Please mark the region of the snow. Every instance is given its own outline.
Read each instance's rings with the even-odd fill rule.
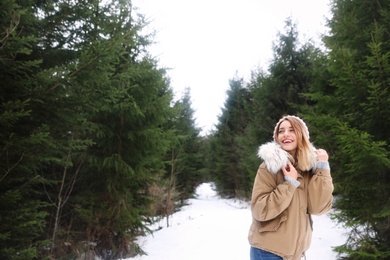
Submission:
[[[127,259],[131,260],[213,260],[217,259],[232,260],[240,260],[249,259],[249,245],[247,236],[251,220],[251,214],[248,202],[232,199],[221,199],[215,192],[213,183],[203,183],[196,188],[196,198],[188,200],[188,205],[183,207],[180,211],[169,217],[169,228],[165,218],[149,227],[156,231],[151,234],[138,238],[138,243],[147,254]],[[331,260],[337,258],[337,254],[332,251],[332,247],[343,244],[346,239],[343,229],[335,224],[330,218],[328,214],[320,216],[313,216],[314,224],[314,229],[311,248],[306,253],[307,260]]]

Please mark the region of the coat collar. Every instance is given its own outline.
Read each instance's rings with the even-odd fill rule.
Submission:
[[[283,166],[286,166],[289,161],[289,157],[288,152],[282,149],[280,145],[276,142],[275,141],[271,141],[262,145],[258,148],[258,151],[257,155],[263,160],[268,171],[274,174],[276,174],[281,170]],[[312,170],[315,170],[315,162],[314,160],[312,164],[314,167]],[[312,146],[312,149],[315,150],[314,146]]]
[[[257,155],[263,160],[268,171],[274,174],[275,174],[280,171],[283,166],[286,166],[289,160],[288,157],[288,152],[282,149],[280,145],[277,142],[273,141],[264,144],[259,147]]]

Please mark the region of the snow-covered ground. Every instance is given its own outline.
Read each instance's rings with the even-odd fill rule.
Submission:
[[[249,259],[249,247],[247,236],[251,220],[251,215],[248,203],[236,200],[221,199],[217,196],[212,183],[203,183],[196,190],[196,198],[188,201],[189,205],[182,208],[182,210],[169,217],[169,228],[166,224],[166,218],[150,227],[154,230],[161,229],[149,235],[138,238],[138,242],[147,255],[139,256],[132,258],[128,258],[128,260],[222,260],[242,260]],[[306,254],[307,260],[335,260],[337,255],[332,251],[332,247],[343,244],[345,240],[344,230],[331,221],[328,215],[321,216],[313,216],[314,224],[313,238],[311,247]]]

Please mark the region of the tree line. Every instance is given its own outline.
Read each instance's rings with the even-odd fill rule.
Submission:
[[[107,259],[125,258],[144,253],[136,241],[136,237],[150,231],[147,224],[159,217],[168,217],[190,198],[198,184],[205,181],[215,181],[219,195],[246,199],[250,197],[253,180],[260,162],[256,155],[257,146],[271,140],[274,125],[281,116],[287,114],[299,115],[307,122],[315,146],[325,148],[329,153],[337,200],[333,217],[350,230],[347,242],[335,249],[346,259],[387,259],[390,255],[390,174],[389,139],[390,97],[389,93],[390,73],[390,5],[389,1],[335,0],[331,3],[332,16],[328,21],[329,33],[323,37],[321,47],[310,41],[301,43],[296,25],[289,18],[274,44],[273,57],[267,70],[252,71],[252,77],[247,82],[238,77],[232,78],[225,103],[214,130],[208,136],[202,136],[195,122],[189,89],[176,101],[166,71],[146,50],[153,41],[153,35],[142,34],[147,22],[130,1],[115,0],[61,1],[5,0],[0,2],[0,79],[1,85],[0,104],[0,259],[69,259],[97,256]]]

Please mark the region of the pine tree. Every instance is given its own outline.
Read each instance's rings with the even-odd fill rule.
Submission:
[[[389,191],[390,185],[389,172],[390,166],[388,145],[389,141],[388,119],[390,115],[389,96],[389,66],[388,61],[390,42],[389,33],[389,14],[390,6],[388,1],[334,1],[332,10],[333,16],[329,23],[331,34],[323,39],[329,50],[324,69],[329,80],[321,87],[316,87],[314,92],[310,96],[316,104],[310,118],[321,140],[328,147],[331,154],[331,162],[337,197],[336,207],[340,211],[334,216],[351,230],[346,244],[336,248],[339,253],[346,254],[348,259],[387,259],[390,254],[389,242],[390,237],[389,222]]]
[[[38,85],[50,80],[45,78],[40,74],[42,61],[39,57],[34,56],[34,48],[40,40],[36,27],[40,24],[31,9],[33,3],[28,1],[20,3],[11,0],[0,2],[0,59],[0,79],[1,83],[0,102],[0,122],[1,126],[0,139],[1,152],[0,159],[0,248],[0,259],[31,259],[39,257],[39,249],[46,244],[43,233],[46,226],[45,219],[47,215],[46,209],[47,203],[41,199],[41,194],[37,189],[46,181],[39,170],[54,158],[51,153],[56,146],[55,141],[49,136],[49,127],[41,120],[40,113],[44,113],[40,97],[34,92]]]
[[[119,1],[106,2],[94,1],[70,2],[66,1],[26,2],[2,1],[1,6],[1,45],[0,56],[4,61],[0,66],[0,79],[5,83],[1,88],[1,111],[0,118],[2,125],[1,139],[2,153],[0,164],[1,230],[1,258],[24,259],[41,258],[48,254],[53,258],[72,257],[91,248],[98,255],[119,257],[128,255],[133,249],[130,244],[140,232],[145,230],[144,216],[148,214],[149,197],[148,189],[156,174],[164,171],[163,156],[170,147],[171,135],[163,127],[172,115],[171,101],[172,95],[163,69],[158,69],[156,61],[147,56],[144,50],[149,40],[139,34],[144,20],[136,20],[130,3]]]
[[[199,185],[202,179],[201,171],[204,167],[203,162],[203,157],[200,153],[200,143],[201,139],[200,134],[200,130],[196,125],[194,114],[194,110],[192,107],[190,89],[186,88],[182,99],[176,102],[175,107],[178,111],[178,115],[174,120],[174,127],[176,135],[177,136],[181,137],[177,145],[170,151],[175,154],[176,162],[176,170],[174,171],[176,176],[176,184],[180,193],[180,199],[185,199],[192,196],[197,185]]]
[[[302,107],[305,105],[311,106],[310,101],[304,96],[310,90],[317,80],[313,71],[314,65],[318,55],[319,51],[310,41],[302,45],[299,41],[298,32],[295,24],[292,23],[291,19],[287,19],[284,33],[279,33],[278,41],[274,43],[274,57],[267,72],[261,70],[252,72],[252,77],[247,85],[250,95],[250,102],[247,102],[245,110],[249,113],[248,122],[242,142],[245,149],[242,151],[245,155],[246,160],[242,164],[250,173],[250,179],[252,184],[260,161],[256,156],[259,145],[272,140],[273,130],[275,124],[280,117],[286,114],[300,115]]]
[[[160,175],[156,186],[153,187],[155,201],[153,207],[155,214],[159,217],[166,217],[167,226],[169,226],[169,216],[177,210],[177,208],[183,205],[187,199],[193,196],[196,186],[203,181],[202,173],[205,167],[203,157],[204,156],[200,149],[201,143],[200,129],[196,125],[194,115],[194,111],[191,104],[190,88],[186,88],[183,97],[175,102],[173,106],[173,115],[164,127],[165,131],[172,132],[172,141],[169,149],[165,156],[165,173]]]
[[[274,45],[274,57],[270,65],[267,73],[262,71],[252,73],[252,77],[249,86],[253,99],[251,111],[252,120],[251,125],[252,131],[259,143],[260,144],[272,139],[273,128],[275,124],[282,116],[287,114],[298,115],[302,106],[308,104],[308,101],[303,94],[308,92],[311,86],[315,80],[311,71],[313,67],[313,61],[318,51],[316,47],[310,42],[303,44],[299,42],[299,36],[296,25],[290,19],[286,19],[285,32],[279,34],[278,40]]]
[[[134,242],[136,236],[147,230],[143,218],[149,215],[148,207],[151,202],[148,191],[156,176],[164,170],[163,156],[170,147],[171,133],[162,128],[170,116],[172,95],[163,69],[158,69],[156,62],[145,54],[143,50],[148,41],[139,35],[140,25],[133,18],[131,3],[116,1],[102,6],[92,6],[94,23],[82,46],[79,60],[73,69],[78,71],[70,79],[76,87],[74,91],[75,95],[88,97],[82,108],[89,127],[85,134],[93,143],[84,154],[85,165],[81,168],[79,177],[74,190],[75,194],[66,209],[69,217],[64,219],[62,226],[67,228],[71,222],[73,227],[60,239],[74,241],[77,245],[81,240],[96,244],[92,251],[101,256],[119,258],[128,257],[140,250]]]
[[[216,183],[217,188],[220,194],[226,196],[239,196],[244,197],[248,195],[246,191],[250,190],[249,185],[249,175],[246,168],[241,165],[244,160],[244,152],[245,148],[242,141],[245,135],[245,130],[249,121],[248,112],[245,108],[250,98],[248,90],[244,87],[244,83],[242,79],[234,79],[230,81],[230,88],[227,92],[227,97],[221,114],[218,119],[219,120],[216,131],[211,138],[211,150],[213,161],[209,166]]]

